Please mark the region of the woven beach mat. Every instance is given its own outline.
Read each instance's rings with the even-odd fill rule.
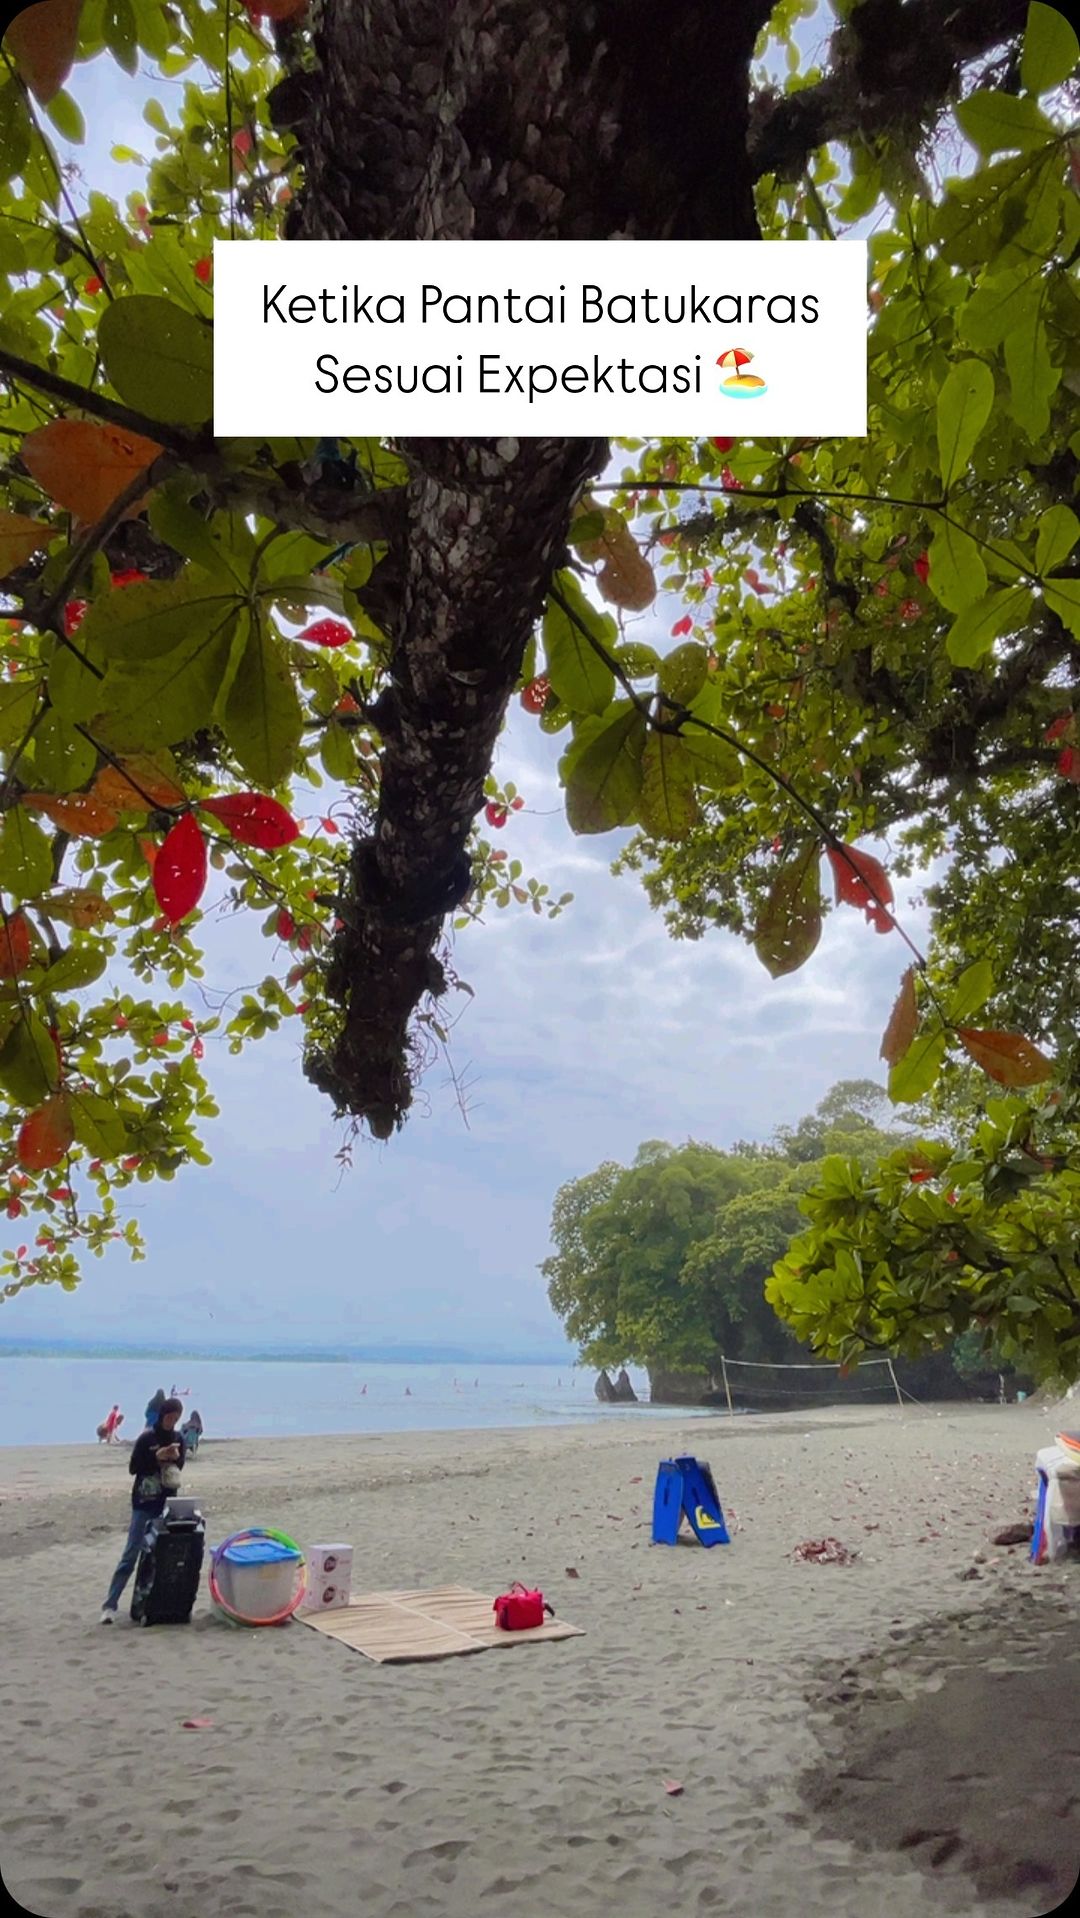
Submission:
[[[355,1650],[374,1663],[399,1664],[436,1659],[490,1649],[583,1635],[582,1629],[557,1618],[529,1630],[508,1632],[495,1626],[492,1596],[462,1586],[450,1585],[430,1590],[370,1592],[353,1597],[348,1606],[321,1613],[296,1613],[299,1621]]]

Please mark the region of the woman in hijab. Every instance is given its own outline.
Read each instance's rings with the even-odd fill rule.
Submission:
[[[163,1388],[158,1388],[146,1408],[145,1417],[146,1428],[153,1428],[157,1422],[159,1414],[166,1401],[166,1394]]]

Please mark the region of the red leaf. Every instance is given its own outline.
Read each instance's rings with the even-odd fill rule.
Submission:
[[[31,953],[31,937],[29,923],[22,912],[16,912],[6,917],[0,925],[0,979],[16,979],[29,964]]]
[[[663,1784],[665,1792],[669,1795],[675,1796],[683,1794],[684,1787],[680,1781],[669,1779],[664,1779]]]
[[[74,1135],[68,1094],[62,1093],[47,1100],[27,1116],[19,1131],[16,1150],[19,1162],[28,1172],[49,1169],[63,1160]]]
[[[1071,710],[1059,715],[1047,728],[1044,734],[1045,743],[1053,743],[1063,737],[1069,737],[1075,716]]]
[[[551,688],[549,680],[543,676],[537,676],[525,687],[520,697],[520,703],[527,712],[538,715],[544,711]]]
[[[672,626],[671,633],[672,637],[681,637],[692,632],[693,621],[691,615],[686,614]]]
[[[66,637],[71,637],[78,629],[87,610],[88,602],[82,599],[77,599],[66,603],[64,610],[64,624]]]
[[[337,648],[351,642],[354,637],[352,629],[341,621],[325,618],[304,629],[298,636],[300,640],[330,648]]]
[[[170,924],[177,924],[195,909],[204,891],[207,878],[207,850],[203,835],[193,814],[187,813],[171,828],[160,848],[153,869],[153,885],[158,904]]]
[[[713,446],[719,451],[725,453],[731,450],[736,443],[734,437],[722,436],[714,436],[712,439]]]
[[[505,826],[509,815],[506,807],[490,801],[485,808],[485,818],[488,824],[495,829],[499,829]]]
[[[103,288],[103,283],[100,277],[96,275],[91,275],[84,284],[84,290],[87,295],[93,297],[102,292]]]
[[[18,8],[6,34],[7,48],[19,74],[40,104],[47,105],[63,86],[71,70],[77,47],[82,0],[39,0],[39,4]]]
[[[209,284],[212,273],[212,257],[204,256],[195,263],[193,269],[195,277],[204,285]]]
[[[744,490],[743,482],[736,477],[730,467],[726,465],[722,469],[721,474],[722,484],[726,490]]]
[[[276,849],[289,843],[298,836],[299,829],[291,814],[274,798],[256,793],[241,793],[200,801],[203,810],[212,814],[224,823],[233,837],[242,843],[267,851]]]
[[[338,834],[340,829],[336,821],[331,817],[322,817],[320,823],[323,829],[328,835],[333,836]]]
[[[926,584],[929,578],[930,566],[929,556],[927,552],[923,552],[914,560],[913,569],[921,583]]]
[[[1057,769],[1061,775],[1075,783],[1080,783],[1080,751],[1072,746],[1066,746],[1061,752],[1057,761]]]
[[[891,915],[884,908],[893,904],[894,895],[888,876],[878,859],[849,845],[843,855],[831,846],[826,851],[834,876],[836,902],[850,904],[864,911],[869,922],[881,933],[891,930],[894,922]]]
[[[278,913],[276,923],[276,930],[278,938],[285,942],[291,940],[295,932],[295,922],[290,912],[286,908],[281,908]]]

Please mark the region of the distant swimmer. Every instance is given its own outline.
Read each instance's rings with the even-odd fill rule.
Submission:
[[[361,1396],[366,1395],[367,1389],[367,1384],[365,1383],[361,1389]]]
[[[404,1393],[405,1396],[411,1396],[411,1389],[406,1385]]]

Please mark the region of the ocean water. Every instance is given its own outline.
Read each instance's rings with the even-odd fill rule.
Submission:
[[[600,1405],[594,1394],[595,1373],[548,1365],[262,1362],[226,1359],[133,1359],[15,1356],[0,1358],[0,1446],[93,1441],[96,1427],[116,1401],[125,1415],[122,1434],[133,1439],[142,1428],[145,1405],[158,1387],[181,1391],[186,1409],[199,1408],[207,1438],[483,1429],[689,1415],[685,1408]],[[647,1394],[647,1377],[632,1373],[636,1390]]]

